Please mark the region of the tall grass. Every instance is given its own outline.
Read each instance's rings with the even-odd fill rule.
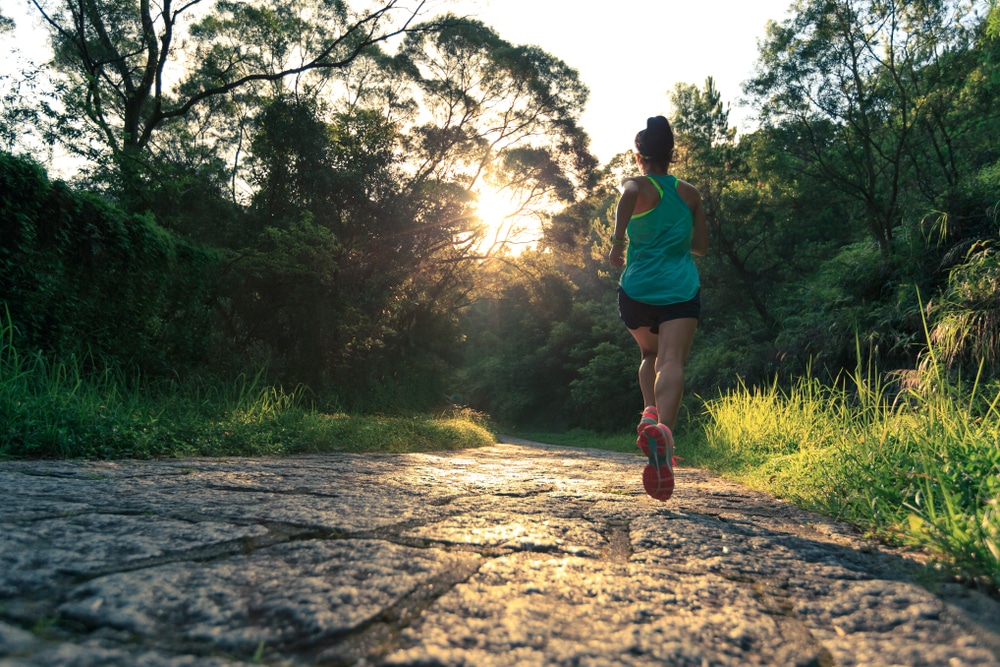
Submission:
[[[15,348],[13,328],[0,317],[0,458],[135,458],[237,455],[250,456],[332,451],[405,451],[462,448],[492,443],[494,439],[486,424],[461,415],[377,417],[324,413],[312,408],[301,391],[286,391],[266,384],[262,373],[228,382],[152,382],[126,377],[117,371],[89,372],[79,358],[51,359],[40,353],[22,354]]]
[[[978,375],[971,383],[950,379],[931,349],[921,370],[905,382],[883,380],[873,367],[860,368],[839,386],[825,386],[807,375],[785,391],[776,385],[760,389],[744,387],[706,403],[705,443],[688,461],[738,478],[743,482],[859,525],[884,537],[929,549],[960,576],[1000,585],[1000,385],[981,386]]]

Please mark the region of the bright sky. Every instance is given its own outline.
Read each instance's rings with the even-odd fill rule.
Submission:
[[[632,148],[632,141],[649,116],[663,114],[670,118],[669,95],[676,83],[689,83],[702,87],[707,76],[712,76],[724,100],[732,105],[730,123],[744,129],[751,128],[750,110],[736,107],[743,81],[749,78],[757,56],[757,41],[764,37],[767,20],[783,21],[793,0],[619,0],[590,3],[570,3],[563,0],[455,0],[456,13],[473,15],[494,28],[504,39],[513,43],[537,45],[579,71],[582,81],[591,89],[590,101],[580,122],[592,139],[591,149],[603,164],[616,154]]]
[[[577,69],[592,95],[580,122],[592,139],[591,149],[603,164],[616,154],[629,149],[636,132],[644,128],[647,116],[669,113],[669,93],[678,81],[703,86],[706,76],[713,76],[724,99],[732,105],[731,123],[744,129],[750,127],[749,110],[737,106],[742,82],[749,77],[757,55],[757,41],[763,36],[767,20],[782,20],[792,0],[617,0],[598,3],[570,3],[565,0],[454,0],[438,4],[459,14],[471,15],[494,27],[502,37],[513,43],[537,45]],[[0,74],[16,63],[8,54],[11,46],[38,60],[44,59],[45,38],[33,29],[37,17],[26,0],[3,0],[3,13],[17,20],[17,33],[0,40]]]

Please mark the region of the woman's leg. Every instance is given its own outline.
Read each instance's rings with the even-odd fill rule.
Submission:
[[[656,364],[659,342],[657,334],[653,334],[648,326],[635,329],[628,329],[640,347],[641,359],[638,371],[638,379],[645,407],[657,405],[655,392],[656,370]]]
[[[658,344],[655,356],[655,380],[654,384],[655,402],[658,410],[660,422],[667,425],[672,431],[675,425],[683,393],[684,377],[684,368],[693,340],[698,321],[695,317],[665,321],[659,325]]]

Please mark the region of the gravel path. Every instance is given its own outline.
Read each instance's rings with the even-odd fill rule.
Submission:
[[[271,459],[203,459],[148,462],[5,462],[0,470],[0,666],[159,667],[249,665],[617,666],[622,665],[1000,665],[1000,604],[956,585],[920,586],[921,565],[863,542],[850,529],[698,470],[679,468],[674,499],[661,504],[642,493],[640,456],[535,445],[509,439],[507,444],[459,452],[399,455],[332,455]]]

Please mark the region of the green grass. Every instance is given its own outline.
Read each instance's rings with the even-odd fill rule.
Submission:
[[[509,429],[509,434],[518,438],[549,444],[587,448],[638,454],[639,452],[635,444],[636,437],[634,433],[610,434],[601,434],[586,430],[574,429],[559,433],[531,431],[524,431],[516,429]]]
[[[744,387],[707,403],[703,444],[689,456],[689,464],[708,468],[756,488],[852,523],[886,539],[927,549],[957,576],[1000,587],[1000,385],[985,389],[975,379],[969,386],[948,379],[932,353],[918,379],[893,397],[872,369],[860,370],[842,387],[828,387],[807,376],[788,389]]]
[[[365,416],[323,413],[310,406],[300,392],[288,392],[267,385],[260,376],[221,383],[135,382],[110,371],[87,374],[78,359],[51,360],[39,354],[22,355],[13,347],[11,328],[0,328],[0,458],[140,458],[206,456],[249,456],[346,451],[404,452],[463,448],[491,444],[496,440],[482,417],[467,411],[437,416]]]

